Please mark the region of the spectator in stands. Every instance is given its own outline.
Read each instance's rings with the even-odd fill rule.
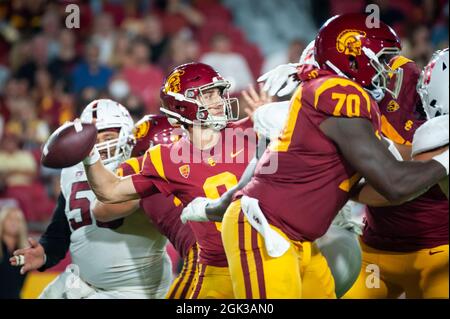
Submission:
[[[106,89],[110,79],[113,74],[113,70],[99,61],[99,48],[94,42],[89,42],[85,48],[85,60],[77,65],[73,71],[72,78],[73,92],[80,94],[84,89],[89,88],[100,90]]]
[[[107,13],[103,13],[96,17],[94,25],[94,32],[92,38],[93,42],[99,47],[99,59],[100,63],[110,65],[115,41],[115,28],[112,16]]]
[[[411,59],[417,63],[421,68],[427,64],[433,53],[433,48],[430,42],[430,32],[428,28],[424,25],[420,25],[413,29],[410,35],[409,40],[410,48],[409,46],[409,51],[406,56]],[[407,46],[405,46],[405,51],[407,50]]]
[[[130,65],[125,67],[122,71],[122,76],[128,83],[131,93],[134,94],[143,100],[146,106],[146,112],[151,113],[159,113],[159,91],[163,81],[164,76],[162,70],[149,62],[151,54],[149,47],[144,39],[136,39],[132,44],[130,48]]]
[[[27,237],[27,226],[22,211],[17,207],[12,206],[0,208],[0,239],[1,243],[0,256],[0,299],[19,299],[21,290],[26,277],[20,274],[20,268],[11,266],[9,260],[13,256],[13,252],[18,249],[27,247],[26,239]]]
[[[73,104],[72,97],[59,87],[54,85],[53,86],[54,79],[46,69],[42,68],[35,73],[36,81],[36,86],[33,92],[33,98],[36,104],[36,111],[41,119],[45,121],[51,129],[52,131],[65,122],[74,119]]]
[[[58,91],[68,91],[71,87],[71,75],[76,65],[80,62],[80,58],[75,48],[76,42],[75,34],[72,30],[62,29],[59,35],[59,47],[58,56],[51,60],[49,64],[49,71],[52,78]]]
[[[48,60],[51,60],[57,56],[60,49],[59,34],[61,28],[60,21],[60,17],[57,10],[49,6],[49,8],[42,17],[42,35],[46,40],[48,48],[47,50]]]
[[[154,9],[158,15],[162,17],[163,27],[164,30],[167,34],[172,35],[177,33],[183,29],[190,27],[195,28],[200,28],[205,22],[205,18],[202,13],[197,10],[185,1],[177,0],[155,0],[154,3]]]
[[[151,56],[151,63],[158,63],[161,56],[165,51],[168,43],[168,39],[163,32],[161,22],[159,18],[155,15],[150,15],[145,17],[142,24],[142,28],[141,33],[144,38],[148,41],[152,53]]]
[[[164,69],[165,73],[168,73],[175,67],[182,64],[191,62],[199,60],[199,45],[192,37],[189,33],[180,32],[172,37],[169,44],[167,54],[161,58],[159,65]]]
[[[130,36],[126,31],[122,30],[117,33],[116,38],[114,49],[110,60],[111,66],[117,69],[120,69],[130,64],[130,58],[129,54],[130,48]]]
[[[20,149],[21,143],[19,135],[8,130],[8,126],[0,144],[0,176],[5,182],[7,187],[14,186],[31,185],[37,173],[37,165],[33,156],[29,151]]]
[[[253,77],[248,65],[247,62],[242,55],[232,52],[230,39],[224,34],[218,33],[212,37],[210,47],[211,45],[211,51],[203,55],[200,60],[204,63],[208,64],[215,68],[223,77],[228,79],[232,84],[230,92],[237,92],[247,88],[249,84],[253,83]]]
[[[306,44],[304,40],[296,39],[291,41],[287,49],[270,55],[265,59],[263,64],[261,73],[263,74],[271,70],[279,65],[289,63],[299,63],[299,58],[301,54],[306,47],[307,43]]]
[[[35,84],[34,79],[34,75],[38,68],[43,67],[47,67],[48,61],[48,51],[49,49],[48,44],[48,39],[41,35],[37,35],[30,41],[31,47],[27,49],[31,51],[27,54],[29,54],[29,58],[27,62],[20,66],[16,73],[16,77],[27,80],[29,83],[30,87],[34,87]]]

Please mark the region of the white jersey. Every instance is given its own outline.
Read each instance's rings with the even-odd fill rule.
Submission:
[[[72,232],[70,250],[73,264],[78,267],[80,279],[97,288],[108,290],[121,290],[146,289],[152,296],[155,290],[167,290],[171,282],[171,264],[165,249],[167,239],[162,235],[158,231],[142,211],[136,212],[126,218],[108,223],[102,223],[95,220],[92,210],[96,196],[91,190],[87,181],[83,165],[79,164],[72,167],[63,169],[61,175],[61,189],[66,201],[65,212]]]

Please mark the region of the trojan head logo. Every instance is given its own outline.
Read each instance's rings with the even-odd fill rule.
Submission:
[[[398,103],[394,100],[392,100],[388,103],[387,108],[387,112],[393,112],[397,111],[400,107]]]
[[[134,135],[136,139],[140,139],[146,136],[150,128],[150,124],[151,125],[148,121],[146,121],[135,127],[134,131]]]
[[[184,164],[186,165],[183,165],[179,167],[179,171],[182,176],[182,177],[187,178],[189,177],[190,171],[190,166],[188,164]]]
[[[366,33],[362,31],[346,29],[339,34],[337,38],[336,45],[337,51],[346,55],[350,55],[355,57],[361,55],[361,50],[362,46],[361,39],[365,37]]]
[[[178,70],[174,72],[166,79],[164,90],[166,93],[169,92],[177,93],[181,91],[180,82],[180,76],[184,74],[186,72],[183,70]]]

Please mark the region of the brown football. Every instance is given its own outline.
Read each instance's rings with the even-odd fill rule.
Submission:
[[[41,161],[44,166],[51,168],[64,168],[73,166],[82,161],[90,153],[96,142],[97,134],[97,130],[94,124],[77,122],[76,124],[70,122],[63,125],[53,132],[43,147]]]

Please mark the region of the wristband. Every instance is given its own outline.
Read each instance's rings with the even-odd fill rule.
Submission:
[[[94,164],[98,161],[100,160],[100,155],[96,147],[95,146],[91,152],[90,152],[89,156],[88,156],[83,160],[83,164],[87,166],[90,166]]]

